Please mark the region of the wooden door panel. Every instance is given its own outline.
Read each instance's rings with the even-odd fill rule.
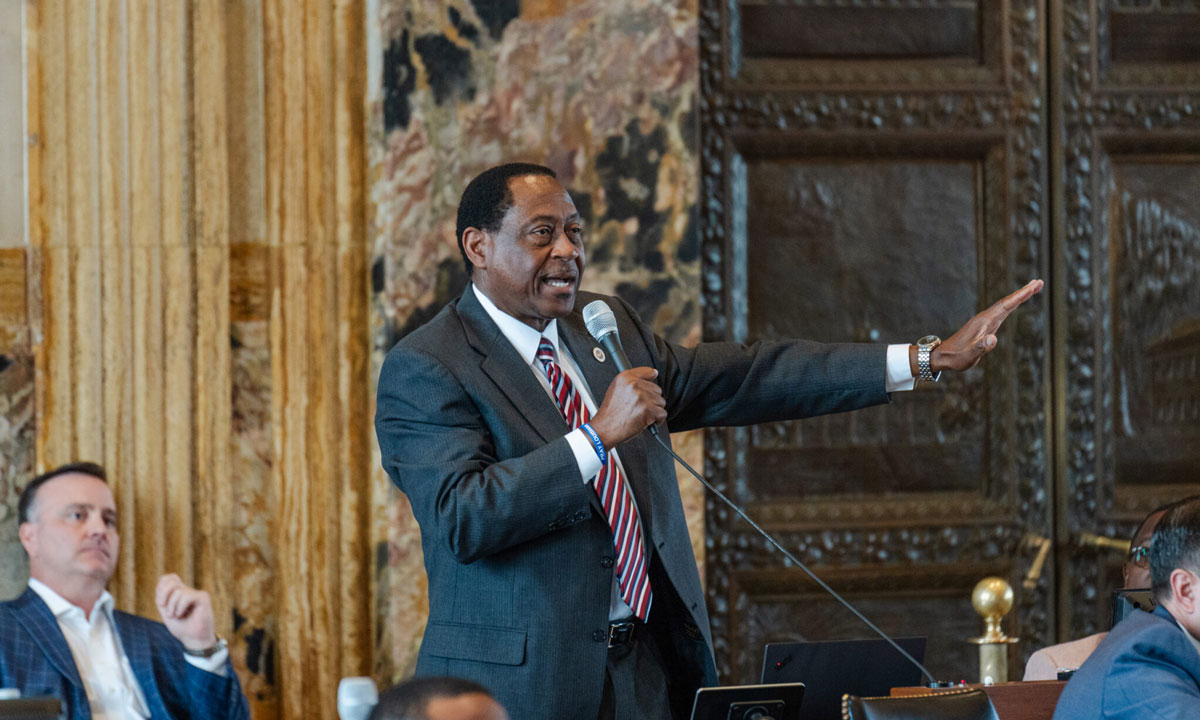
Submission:
[[[932,577],[952,577],[987,566],[1017,582],[1038,539],[1053,537],[1056,550],[1035,587],[1019,590],[1014,630],[1022,636],[1021,657],[1049,641],[1081,636],[1108,626],[1110,589],[1119,585],[1121,553],[1094,542],[1097,536],[1126,538],[1150,508],[1200,489],[1200,260],[1200,7],[1189,0],[1072,0],[1048,5],[1033,1],[892,3],[744,0],[701,3],[702,111],[706,335],[715,339],[802,336],[826,340],[907,340],[964,312],[1053,264],[1054,340],[1048,343],[1045,304],[1021,309],[1000,351],[982,369],[924,392],[900,396],[887,408],[807,421],[708,433],[708,468],[728,490],[807,559],[853,587],[907,564]],[[829,614],[814,618],[804,581],[762,589],[756,579],[781,563],[727,514],[710,505],[708,581],[722,670],[746,679],[771,631],[808,637],[840,626]],[[889,580],[869,592],[851,589],[901,628],[921,625],[922,591]],[[973,620],[953,613],[950,624]],[[1049,185],[1042,166],[1052,161]]]
[[[987,302],[1046,270],[1045,135],[1040,54],[1044,16],[1039,2],[981,3],[947,0],[916,3],[701,2],[701,111],[705,338],[742,341],[795,336],[827,341],[910,342],[929,331],[947,335]],[[1036,300],[1006,326],[1000,347],[982,367],[919,392],[898,394],[887,407],[791,423],[710,432],[706,435],[707,473],[789,548],[864,605],[891,632],[929,635],[938,673],[960,679],[978,671],[973,648],[964,641],[981,627],[969,603],[971,587],[986,574],[1001,574],[1017,586],[1031,563],[1033,540],[1051,534],[1047,456],[1047,304]],[[710,500],[707,507],[707,584],[720,671],[725,681],[757,681],[765,641],[793,638],[868,637],[871,632],[826,599],[735,516]],[[1037,644],[1050,635],[1051,580],[1023,594],[1010,628]],[[879,36],[867,44],[823,44],[830,38],[849,37],[865,26]]]
[[[1113,158],[1109,201],[1113,232],[1109,250],[1112,314],[1113,473],[1117,488],[1136,492],[1140,488],[1161,485],[1196,485],[1200,480],[1200,233],[1200,157],[1117,157]]]
[[[1200,489],[1200,382],[1196,327],[1200,326],[1200,50],[1197,44],[1200,10],[1194,2],[1107,0],[1098,3],[1070,0],[1052,15],[1057,71],[1053,79],[1054,158],[1055,249],[1056,365],[1063,380],[1059,418],[1058,614],[1061,638],[1072,638],[1108,628],[1111,590],[1120,585],[1121,552],[1095,546],[1094,535],[1128,539],[1149,509]]]
[[[952,328],[977,307],[976,278],[986,252],[980,232],[982,157],[856,157],[848,153],[838,157],[745,158],[746,216],[744,237],[735,227],[730,262],[746,264],[744,273],[735,271],[731,295],[747,298],[744,323],[740,313],[733,317],[735,339],[800,337],[821,341],[906,341],[926,334],[926,328]],[[807,503],[820,496],[979,489],[984,474],[984,427],[963,410],[985,403],[981,372],[952,378],[930,391],[895,397],[893,405],[798,422],[770,424],[751,429],[746,447],[747,499]]]
[[[813,90],[842,86],[929,87],[931,80],[944,84],[1001,85],[1007,72],[1003,45],[1013,32],[1023,32],[1022,48],[1040,35],[1035,15],[1005,17],[1004,3],[975,0],[927,0],[902,6],[898,3],[862,1],[836,4],[814,0],[731,0],[727,2],[702,2],[702,24],[707,20],[715,32],[707,36],[720,42],[707,48],[721,60],[722,77],[709,76],[745,90],[806,87]],[[1015,11],[1024,12],[1032,3],[1018,2]]]
[[[842,60],[850,58],[947,58],[980,59],[980,13],[976,3],[943,3],[942,7],[899,8],[882,6],[834,7],[799,4],[789,5],[741,2],[738,8],[740,51],[743,58],[833,59]]]

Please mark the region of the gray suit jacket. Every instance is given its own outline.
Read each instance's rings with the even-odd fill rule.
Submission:
[[[1200,717],[1200,654],[1167,610],[1160,605],[1151,613],[1133,612],[1117,625],[1071,678],[1060,697],[1053,720],[1182,720]]]
[[[584,483],[564,435],[569,431],[558,408],[469,289],[388,353],[379,380],[376,425],[385,470],[409,499],[419,524],[429,585],[429,618],[419,655],[417,673],[461,676],[488,686],[515,719],[596,718],[603,689],[613,550],[611,533],[592,486]],[[668,421],[660,432],[811,416],[885,402],[886,347],[879,345],[825,345],[800,341],[754,344],[707,343],[689,350],[658,339],[620,299],[605,298],[616,314],[620,335],[632,365],[656,367],[667,403]],[[645,432],[618,447],[648,538],[654,601],[649,621],[663,650],[674,703],[688,706],[696,688],[716,681],[708,617],[670,456]],[[559,320],[559,335],[573,355],[598,402],[617,373],[613,361],[597,362],[579,310],[598,295],[580,292],[572,315]]]

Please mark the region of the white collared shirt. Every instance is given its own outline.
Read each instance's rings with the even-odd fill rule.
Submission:
[[[540,332],[501,310],[476,286],[472,285],[475,293],[485,310],[520,356],[531,369],[553,402],[557,403],[542,364],[536,357],[541,337],[547,338],[555,348],[556,361],[568,376],[591,416],[595,414],[597,406],[576,362],[566,347],[559,342],[556,319],[552,319],[544,330]],[[602,470],[602,465],[590,439],[582,429],[576,429],[566,435],[585,483],[590,481]]]
[[[105,590],[93,607],[89,618],[82,609],[64,598],[39,580],[31,578],[28,586],[40,596],[55,617],[69,647],[87,694],[92,716],[97,720],[143,720],[150,717],[147,702],[122,646],[113,614],[113,597]],[[197,668],[223,675],[228,652],[223,650],[209,658],[196,658],[185,654],[185,659]]]
[[[92,716],[98,720],[126,719],[131,720],[148,718],[150,714],[144,696],[121,645],[112,614],[113,600],[111,594],[104,591],[93,607],[89,619],[83,609],[71,603],[41,582],[31,578],[28,584],[43,600],[54,615],[70,649],[87,694]]]

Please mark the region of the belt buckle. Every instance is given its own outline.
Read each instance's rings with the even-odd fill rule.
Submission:
[[[608,648],[625,645],[632,639],[635,627],[635,623],[631,621],[610,623],[610,628],[608,642]]]

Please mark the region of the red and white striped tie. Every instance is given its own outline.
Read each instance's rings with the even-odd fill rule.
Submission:
[[[617,578],[622,598],[638,618],[646,621],[652,598],[640,521],[629,487],[616,463],[614,454],[609,452],[605,464],[596,477],[594,485],[612,530],[616,555]],[[554,347],[547,338],[541,337],[536,357],[543,365],[559,408],[572,430],[589,421],[590,414],[570,380],[555,361]]]

